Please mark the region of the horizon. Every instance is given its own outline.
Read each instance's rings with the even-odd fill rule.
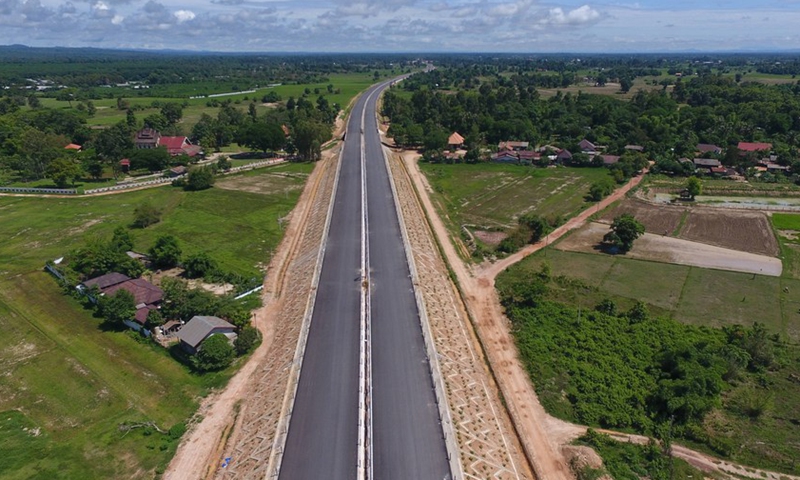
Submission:
[[[100,48],[127,50],[168,50],[227,53],[265,52],[364,53],[582,53],[725,53],[780,52],[800,50],[800,35],[795,28],[800,22],[797,0],[770,0],[766,3],[747,0],[723,2],[718,0],[623,2],[586,2],[582,0],[560,0],[556,2],[467,0],[336,0],[329,2],[314,0],[91,0],[76,2],[68,0],[0,0],[0,44],[22,44],[33,47]]]

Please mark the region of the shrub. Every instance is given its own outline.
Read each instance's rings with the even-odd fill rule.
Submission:
[[[133,226],[139,228],[145,228],[156,223],[160,222],[162,213],[162,211],[148,202],[144,202],[134,209],[134,217]]]

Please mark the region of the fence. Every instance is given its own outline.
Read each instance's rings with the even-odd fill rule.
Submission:
[[[75,189],[57,189],[47,188],[25,187],[0,187],[0,192],[14,193],[37,194],[51,194],[70,195],[74,195],[79,192]]]
[[[178,177],[171,178],[164,177],[143,182],[137,182],[93,189],[85,190],[83,194],[89,195],[107,192],[117,191],[141,187],[169,183]]]

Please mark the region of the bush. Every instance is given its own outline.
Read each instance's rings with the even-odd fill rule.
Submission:
[[[201,252],[188,256],[184,262],[185,273],[188,278],[201,278],[217,270],[218,268],[217,262],[205,252]]]
[[[184,189],[190,191],[197,191],[207,189],[213,186],[215,178],[214,177],[214,173],[212,169],[208,167],[203,167],[201,168],[194,168],[189,171]]]
[[[247,325],[242,328],[239,333],[237,338],[234,343],[237,355],[241,356],[250,352],[260,342],[261,338],[260,332],[254,327]]]
[[[171,235],[163,235],[158,237],[154,246],[149,249],[149,253],[151,260],[156,267],[164,269],[175,267],[179,262],[181,254],[181,250],[175,237]]]
[[[139,228],[145,228],[156,223],[160,222],[162,213],[162,211],[148,202],[146,202],[141,204],[134,209],[134,217],[133,226]]]
[[[196,368],[203,371],[214,371],[223,369],[229,366],[235,357],[235,351],[225,336],[220,334],[215,334],[207,338],[201,345],[201,349],[194,357],[194,363]]]

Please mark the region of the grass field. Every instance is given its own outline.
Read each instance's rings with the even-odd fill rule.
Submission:
[[[475,225],[488,228],[508,228],[514,226],[519,216],[531,211],[548,218],[573,216],[589,206],[584,198],[593,182],[608,177],[607,169],[587,168],[537,168],[515,165],[508,165],[488,163],[447,165],[420,163],[420,167],[434,190],[434,200],[453,235],[458,236],[462,225]]]
[[[122,96],[133,107],[139,106],[146,108],[135,111],[136,118],[140,121],[150,114],[158,113],[160,109],[150,107],[154,101],[165,102],[188,103],[183,112],[183,117],[179,124],[180,128],[184,134],[188,134],[204,113],[215,117],[220,108],[207,106],[207,102],[214,100],[221,101],[232,100],[241,109],[246,111],[250,102],[255,99],[259,115],[271,107],[263,105],[261,101],[262,97],[272,91],[277,92],[285,102],[291,96],[298,98],[303,95],[306,88],[310,89],[309,98],[314,102],[319,95],[324,95],[331,104],[336,103],[345,108],[354,96],[375,82],[371,73],[332,74],[329,82],[314,84],[289,84],[258,89],[255,93],[231,95],[213,99],[203,98],[192,99],[186,98],[172,98],[139,96],[138,91],[131,91],[132,96]],[[126,119],[126,111],[116,109],[117,99],[108,99],[92,100],[97,109],[96,114],[86,122],[91,126],[109,126]],[[70,108],[69,103],[50,98],[41,98],[42,106],[50,108]],[[332,84],[335,92],[338,88],[339,93],[327,94],[327,84]],[[224,91],[210,91],[207,93],[228,93]],[[319,94],[314,93],[315,89],[319,89]]]
[[[52,277],[42,271],[43,262],[58,257],[79,246],[84,239],[94,236],[108,238],[114,227],[131,223],[133,207],[146,199],[164,209],[163,221],[145,230],[134,231],[137,250],[146,250],[160,233],[176,234],[185,253],[206,249],[225,269],[247,275],[260,275],[258,266],[266,264],[281,235],[278,218],[286,215],[295,204],[311,164],[287,164],[218,180],[226,187],[188,193],[170,186],[95,198],[34,198],[0,197],[0,312],[0,403],[0,478],[19,479],[153,478],[172,456],[178,439],[142,428],[126,434],[118,429],[123,422],[153,421],[164,430],[187,421],[196,410],[199,399],[215,387],[222,386],[235,368],[215,374],[197,375],[173,358],[166,350],[139,342],[125,331],[108,331],[76,299],[63,295]],[[261,187],[236,190],[238,183],[249,185],[255,182]]]
[[[790,182],[782,183],[750,182],[735,182],[731,180],[702,178],[703,195],[742,196],[749,196],[761,194],[771,196],[783,195],[800,196],[800,186]],[[664,189],[677,192],[685,187],[686,179],[657,174],[648,174],[642,184],[642,188],[651,188]]]
[[[719,327],[734,324],[750,325],[755,321],[765,323],[772,332],[779,333],[796,343],[800,343],[800,280],[756,275],[629,259],[617,256],[562,251],[548,248],[523,260],[521,268],[531,272],[538,271],[545,262],[549,264],[554,274],[581,279],[588,287],[578,294],[568,288],[553,293],[555,299],[590,309],[604,298],[612,298],[627,310],[637,299],[647,303],[655,314],[670,316],[684,323]]]

